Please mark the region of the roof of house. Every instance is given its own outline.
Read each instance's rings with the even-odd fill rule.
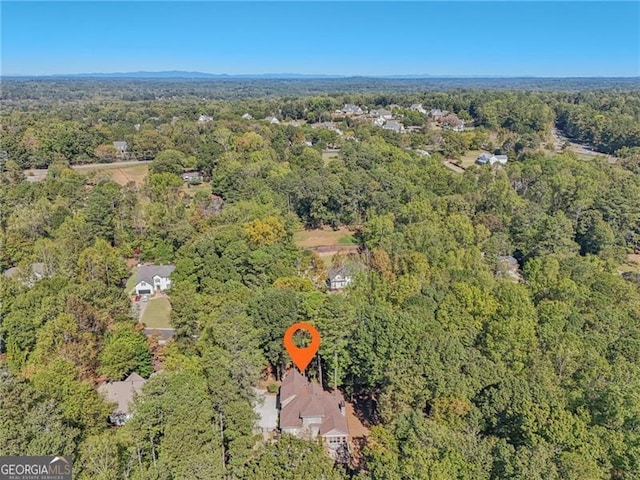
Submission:
[[[200,178],[202,177],[202,173],[198,171],[195,171],[191,172],[185,172],[181,175],[183,179],[187,178],[189,179]]]
[[[138,267],[135,284],[139,284],[142,280],[149,284],[153,284],[153,277],[158,276],[165,278],[169,277],[171,273],[175,270],[175,265],[143,265]]]
[[[516,270],[519,266],[519,264],[516,258],[510,255],[506,256],[499,256],[498,259],[501,263],[506,264],[510,269],[515,268]]]
[[[343,265],[334,268],[330,268],[328,271],[328,276],[330,280],[332,280],[339,276],[345,277],[350,275],[352,270],[345,265]]]
[[[383,127],[383,129],[393,130],[398,131],[402,130],[404,128],[402,124],[401,124],[395,120],[388,120]]]
[[[370,111],[370,115],[375,117],[375,116],[379,117],[390,116],[392,115],[392,112],[388,110],[384,109],[380,109],[376,110],[372,110]]]
[[[324,391],[318,383],[311,382],[296,370],[294,369],[286,373],[281,387],[280,396],[282,407],[280,413],[280,428],[302,428],[302,418],[320,417],[319,431],[321,435],[334,431],[338,434],[348,435],[349,433],[346,417],[340,410],[341,405],[344,405],[344,399],[341,393],[337,391],[331,392]],[[288,403],[283,400],[288,399]]]
[[[36,263],[31,264],[31,276],[36,279],[44,278],[45,274],[45,267],[44,263],[38,262],[34,262]],[[16,278],[21,271],[20,267],[12,267],[4,271],[3,274],[4,275],[11,278]]]
[[[129,411],[129,406],[133,399],[135,393],[139,392],[144,384],[146,383],[146,380],[136,373],[131,373],[125,380],[116,382],[105,382],[98,387],[98,391],[103,393],[108,401],[116,403],[117,406],[114,412],[127,414]]]
[[[162,329],[144,328],[144,332],[147,337],[157,337],[158,341],[162,341],[166,342],[170,340],[175,335],[175,330],[171,328],[160,328]]]

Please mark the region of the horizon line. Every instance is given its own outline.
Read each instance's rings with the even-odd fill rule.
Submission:
[[[197,75],[201,76],[224,77],[296,77],[319,78],[325,77],[342,78],[374,78],[403,79],[448,78],[521,79],[525,78],[540,79],[565,79],[588,78],[613,78],[640,79],[640,74],[636,75],[560,75],[508,74],[500,75],[478,74],[432,74],[422,73],[418,74],[408,73],[378,74],[371,73],[361,74],[313,73],[279,72],[253,73],[221,73],[197,71],[175,70],[142,70],[126,72],[90,72],[40,73],[36,74],[24,73],[0,73],[0,77],[72,77],[76,76],[91,77],[109,76],[116,77],[124,77],[152,75],[158,78],[189,78]]]

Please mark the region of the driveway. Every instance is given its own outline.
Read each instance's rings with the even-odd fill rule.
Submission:
[[[266,390],[254,388],[257,400],[254,410],[259,416],[256,428],[265,434],[276,429],[278,424],[278,413],[276,405],[277,396],[275,395],[268,394]]]

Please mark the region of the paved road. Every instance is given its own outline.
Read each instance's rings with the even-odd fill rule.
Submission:
[[[114,169],[141,164],[151,163],[151,161],[140,161],[134,160],[132,161],[126,161],[107,163],[86,164],[78,165],[72,165],[71,168],[80,171],[107,169]],[[45,180],[48,169],[27,169],[22,172],[27,176],[28,181],[33,182],[39,182]]]

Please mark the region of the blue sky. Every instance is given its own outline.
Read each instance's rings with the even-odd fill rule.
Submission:
[[[1,70],[3,74],[33,74],[183,70],[230,74],[275,73],[370,75],[415,74],[448,75],[569,76],[640,76],[640,2],[531,2],[513,1],[491,2],[203,2],[150,1],[126,2],[13,2],[1,1]]]

